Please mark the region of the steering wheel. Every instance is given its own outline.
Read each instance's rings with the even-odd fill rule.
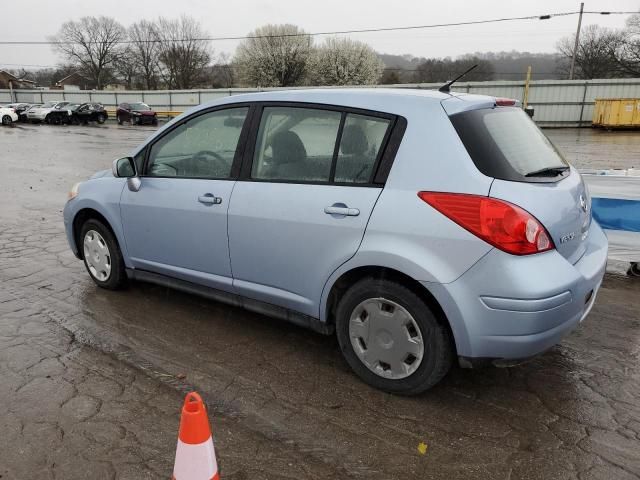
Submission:
[[[226,160],[221,155],[216,152],[208,150],[202,150],[193,155],[191,160],[194,170],[199,172],[207,176],[217,176],[228,169],[228,165]],[[213,163],[206,158],[211,157],[216,160]]]
[[[221,155],[216,152],[208,150],[201,150],[193,155],[192,159],[197,161],[201,161],[206,159],[204,157],[209,156],[213,156],[216,160],[225,162],[225,160]]]

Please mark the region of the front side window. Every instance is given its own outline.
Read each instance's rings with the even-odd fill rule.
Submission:
[[[261,119],[254,156],[251,175],[253,179],[311,182],[329,182],[336,142],[342,116],[340,112],[306,108],[284,107],[265,107]]]
[[[147,176],[223,179],[229,178],[233,162],[238,145],[242,128],[248,111],[248,107],[240,107],[216,111],[200,115],[191,119],[172,130],[151,146],[146,172]]]
[[[374,169],[386,134],[390,124],[388,119],[348,113],[346,118],[340,143],[340,147],[335,170],[335,182],[344,183],[371,183]]]

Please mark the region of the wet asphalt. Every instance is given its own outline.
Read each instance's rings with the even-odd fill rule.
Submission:
[[[559,345],[525,365],[507,369],[453,370],[440,385],[420,396],[408,398],[389,395],[365,386],[352,374],[342,358],[335,340],[276,320],[153,285],[134,284],[120,293],[98,289],[66,245],[61,215],[69,186],[110,165],[154,131],[152,128],[108,125],[83,127],[21,126],[0,129],[0,456],[1,479],[170,478],[183,393],[195,387],[208,402],[223,479],[562,479],[640,479],[640,282],[612,272],[608,274],[590,317]],[[564,129],[545,131],[574,165],[591,168],[628,168],[638,161],[640,133]]]

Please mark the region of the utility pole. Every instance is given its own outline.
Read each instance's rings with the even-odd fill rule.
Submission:
[[[575,39],[575,43],[571,63],[569,78],[571,80],[574,78],[575,64],[576,57],[578,52],[579,43],[579,39],[583,14],[584,2],[582,2],[580,8],[578,24]]]

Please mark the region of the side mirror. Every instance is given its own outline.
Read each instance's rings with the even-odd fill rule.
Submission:
[[[112,172],[115,177],[124,178],[129,178],[137,176],[136,168],[134,160],[132,157],[123,157],[114,161],[112,165]]]

